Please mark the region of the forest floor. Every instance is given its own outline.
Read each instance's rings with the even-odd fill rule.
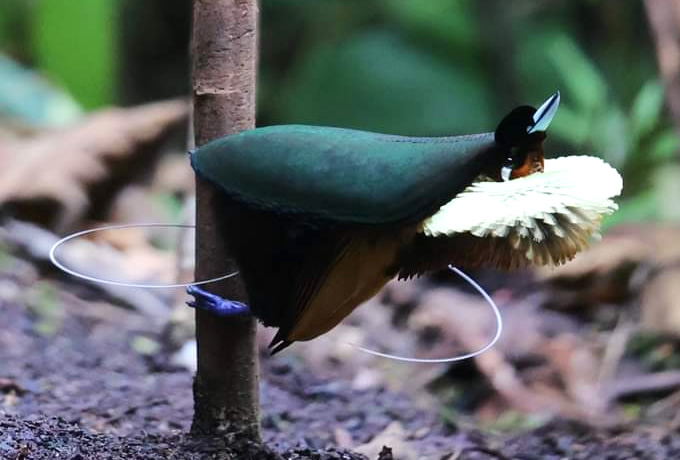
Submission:
[[[476,428],[463,417],[457,418],[431,404],[424,404],[417,391],[393,390],[394,385],[381,380],[371,382],[371,369],[340,365],[337,356],[318,367],[319,360],[301,358],[295,351],[261,357],[261,380],[262,432],[266,448],[257,447],[247,440],[192,438],[187,435],[192,415],[192,370],[171,363],[170,352],[157,345],[167,342],[166,330],[148,319],[146,314],[101,301],[101,292],[56,278],[27,285],[21,272],[28,266],[17,259],[4,265],[6,270],[0,280],[0,458],[6,459],[265,459],[421,459],[680,459],[680,434],[676,425],[627,422],[597,424],[559,416],[551,418],[537,428],[512,433]],[[402,365],[399,379],[417,380],[418,365]],[[459,373],[471,372],[459,367]]]

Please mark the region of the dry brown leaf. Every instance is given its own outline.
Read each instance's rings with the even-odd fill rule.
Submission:
[[[174,281],[174,267],[171,255],[158,250],[155,254],[148,251],[133,258],[107,245],[98,245],[86,239],[78,239],[62,246],[57,253],[59,260],[68,267],[80,273],[111,280],[150,283],[168,283]],[[30,223],[10,220],[0,227],[0,239],[11,247],[14,247],[29,255],[32,259],[43,262],[49,261],[48,254],[53,244],[57,242],[58,237],[49,231]],[[105,284],[96,285],[117,302],[139,310],[155,321],[164,322],[168,314],[167,300],[160,290],[141,289]],[[147,259],[142,263],[139,258]]]
[[[377,459],[384,446],[391,447],[394,457],[403,460],[415,460],[422,457],[419,456],[418,451],[408,440],[408,435],[401,424],[395,420],[369,442],[355,447],[354,450],[366,456],[370,459]]]
[[[551,280],[569,278],[573,279],[591,275],[603,275],[615,271],[627,263],[636,263],[647,262],[656,265],[666,265],[680,260],[680,227],[674,226],[662,226],[650,224],[637,224],[617,227],[606,234],[601,241],[579,255],[569,263],[554,269],[542,269],[538,271],[544,279]]]
[[[478,414],[481,418],[497,418],[498,412],[509,407],[522,412],[558,415],[571,418],[587,419],[594,422],[603,420],[603,407],[592,402],[597,400],[597,362],[587,343],[554,339],[547,335],[547,330],[571,329],[569,324],[551,324],[554,316],[538,309],[529,302],[515,302],[510,305],[502,305],[505,328],[500,341],[495,347],[474,358],[477,367],[503,401],[489,400]],[[436,356],[446,356],[478,349],[485,345],[493,334],[494,321],[488,307],[481,298],[448,288],[439,288],[422,295],[422,303],[409,319],[409,328],[416,331],[433,330],[441,338],[436,350]],[[512,363],[529,357],[536,363],[538,357],[544,358],[546,364],[539,368],[519,369]],[[569,333],[557,337],[570,337]]]
[[[336,427],[334,430],[334,439],[337,446],[342,449],[351,449],[354,444],[351,433],[345,429],[341,427]]]
[[[187,167],[187,160],[186,156],[180,155],[165,155],[159,160],[152,183],[152,189],[157,192],[168,193],[179,195],[187,195],[192,193],[194,189],[194,171]]]
[[[43,132],[33,138],[3,142],[0,146],[0,205],[11,208],[13,214],[22,219],[40,223],[53,229],[62,230],[72,226],[90,210],[90,206],[105,206],[117,189],[132,177],[144,171],[153,157],[148,149],[186,118],[189,104],[180,100],[173,100],[124,109],[120,108],[103,110],[90,115],[71,127]]]
[[[442,338],[437,356],[445,356],[465,353],[483,347],[493,335],[494,322],[491,314],[483,299],[448,288],[439,288],[431,291],[423,296],[423,303],[409,320],[410,327],[416,330],[438,328]],[[503,341],[517,339],[506,332],[497,346],[474,358],[478,368],[486,377],[497,392],[503,396],[513,408],[529,412],[558,412],[556,405],[535,394],[525,386],[514,368],[505,358]],[[534,345],[541,337],[529,337],[519,334],[522,339],[526,338]]]
[[[587,342],[580,336],[569,334],[562,334],[554,338],[547,340],[543,348],[543,355],[547,357],[563,384],[566,395],[574,402],[581,411],[593,417],[603,414],[607,408],[607,401],[602,397],[598,387],[601,362]]]
[[[640,298],[643,326],[648,329],[680,335],[680,311],[677,307],[680,294],[680,226],[640,225],[618,227],[605,236],[601,242],[579,256],[572,262],[552,271],[542,271],[541,276],[547,281],[551,306],[558,309],[579,308],[605,303],[620,303],[629,298]]]
[[[672,267],[661,271],[650,279],[645,285],[641,297],[641,326],[646,329],[652,330],[664,333],[670,333],[680,337],[680,267]]]

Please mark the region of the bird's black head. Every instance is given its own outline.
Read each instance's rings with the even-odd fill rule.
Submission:
[[[507,180],[528,175],[535,172],[542,172],[544,161],[543,141],[546,137],[546,131],[556,112],[560,99],[560,95],[557,91],[537,109],[530,106],[521,106],[514,109],[500,122],[494,134],[494,139],[496,147],[496,154],[501,164],[500,168],[490,175],[497,180]]]

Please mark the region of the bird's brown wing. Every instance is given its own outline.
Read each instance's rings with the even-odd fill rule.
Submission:
[[[295,314],[289,327],[280,331],[289,340],[309,340],[333,328],[356,307],[377,293],[395,274],[393,268],[401,241],[398,235],[384,235],[368,231],[361,231],[353,234],[331,262],[327,264],[328,268],[322,276],[317,263],[310,263],[298,284],[298,294],[293,301]]]
[[[345,234],[338,240],[334,251],[323,257],[310,257],[291,287],[293,294],[290,299],[290,303],[285,307],[285,319],[279,326],[280,328],[272,343],[274,351],[278,351],[293,341],[310,340],[332,329],[359,305],[373,296],[396,274],[393,269],[401,241],[399,232],[383,234],[363,229]]]
[[[219,217],[220,233],[224,234],[236,259],[248,293],[251,311],[267,326],[280,328],[271,344],[275,352],[298,340],[309,340],[331,329],[361,303],[373,295],[396,274],[395,262],[403,231],[352,225],[333,225],[300,223],[284,217],[248,208],[221,195]],[[416,230],[412,227],[410,232],[411,238]]]
[[[317,241],[307,240],[305,255],[303,259],[290,259],[286,256],[281,257],[278,263],[287,274],[284,284],[279,283],[279,292],[276,298],[270,298],[265,304],[252,306],[255,313],[263,319],[262,308],[275,309],[277,320],[266,325],[274,326],[279,328],[270,345],[274,354],[297,340],[291,333],[305,313],[310,317],[312,312],[308,309],[311,300],[323,285],[329,276],[338,260],[341,260],[351,240],[344,232],[324,234],[327,232],[317,230],[313,233],[322,233]],[[263,284],[259,286],[251,286],[254,291],[266,290],[272,284],[262,278]],[[324,316],[324,309],[316,312],[320,317]]]

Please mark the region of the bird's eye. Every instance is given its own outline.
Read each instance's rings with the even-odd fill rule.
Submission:
[[[524,156],[522,150],[518,146],[515,146],[510,148],[509,154],[505,162],[506,165],[516,167],[520,166],[522,164]]]

